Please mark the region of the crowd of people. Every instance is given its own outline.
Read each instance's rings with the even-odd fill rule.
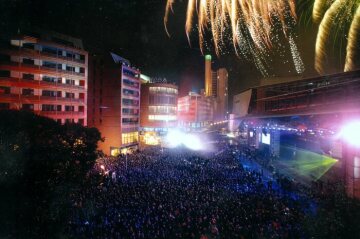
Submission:
[[[308,238],[302,227],[301,223],[306,215],[304,208],[308,207],[307,202],[293,197],[274,181],[268,179],[262,170],[244,167],[240,159],[241,152],[234,147],[224,143],[218,145],[221,150],[216,153],[191,151],[183,148],[171,149],[154,148],[117,158],[107,158],[99,163],[90,176],[92,185],[81,190],[73,200],[72,219],[69,223],[69,233],[75,238],[200,238]]]

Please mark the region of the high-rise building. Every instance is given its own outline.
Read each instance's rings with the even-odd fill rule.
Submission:
[[[178,89],[177,85],[166,83],[146,83],[141,85],[141,120],[140,124],[141,128],[141,134],[140,138],[142,144],[147,145],[157,145],[161,143],[163,136],[167,133],[169,128],[175,128],[177,125],[177,111]]]
[[[2,40],[0,48],[0,109],[9,109],[26,110],[31,111],[37,114],[51,118],[61,123],[73,122],[87,125],[87,117],[88,53],[84,50],[81,39],[79,39],[53,32],[39,31]]]
[[[215,121],[220,121],[225,119],[228,111],[228,73],[225,68],[221,68],[216,71],[212,71],[212,59],[211,55],[206,55],[205,58],[205,97],[210,97],[212,102],[213,114],[214,118],[212,119]]]
[[[99,147],[105,154],[114,156],[121,153],[125,153],[130,149],[134,150],[138,148],[140,115],[140,74],[139,70],[132,67],[129,61],[113,53],[108,53],[92,55],[89,61],[89,107],[88,112],[89,122],[89,126],[98,128],[106,141],[99,143]]]
[[[206,55],[205,58],[205,96],[209,97],[212,96],[213,92],[212,94],[212,59],[211,55]]]
[[[213,89],[213,92],[216,92],[216,95],[214,95],[216,108],[214,110],[214,120],[223,120],[226,118],[228,111],[228,73],[226,69],[225,68],[221,68],[216,71],[216,89]]]
[[[203,95],[191,92],[190,92],[188,96],[182,97],[178,99],[178,125],[182,128],[189,130],[200,130],[207,126],[212,122],[213,118],[213,112],[212,99],[211,97],[207,97]]]

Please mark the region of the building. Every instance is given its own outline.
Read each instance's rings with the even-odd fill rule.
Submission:
[[[209,97],[212,96],[213,93],[212,92],[212,59],[211,55],[206,55],[205,58],[205,96]]]
[[[98,128],[106,141],[99,143],[99,147],[105,154],[114,156],[126,152],[130,149],[134,150],[138,148],[139,129],[140,117],[140,72],[131,66],[129,61],[111,52],[93,55],[90,58],[89,69],[89,106],[88,110],[89,126]]]
[[[212,70],[212,59],[211,55],[206,55],[205,58],[205,96],[211,98],[213,110],[214,121],[221,121],[225,119],[228,113],[228,73],[225,68],[221,68],[215,71]]]
[[[221,121],[227,118],[228,112],[228,73],[226,69],[225,68],[221,68],[216,71],[213,71],[213,82],[212,95],[214,98],[214,121]]]
[[[162,140],[162,136],[165,135],[169,128],[173,128],[177,127],[177,111],[178,89],[177,85],[166,83],[146,83],[141,85],[141,119],[140,123],[141,129],[141,133],[140,140],[142,144],[147,145],[156,145],[160,144]]]
[[[193,131],[200,130],[209,125],[212,121],[213,117],[213,113],[212,98],[201,95],[196,93],[190,92],[187,96],[179,98],[178,101],[178,125],[182,128],[186,130]]]
[[[2,40],[0,48],[0,109],[12,109],[32,111],[37,114],[51,118],[61,123],[73,122],[87,125],[87,97],[88,75],[88,53],[83,49],[82,40],[67,36],[58,33],[39,31],[39,32],[22,35]]]

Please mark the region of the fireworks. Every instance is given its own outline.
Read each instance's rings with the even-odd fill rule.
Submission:
[[[357,66],[355,61],[357,56],[357,46],[359,43],[360,17],[360,0],[315,0],[313,11],[313,22],[320,23],[316,41],[315,58],[315,69],[320,73],[324,73],[327,55],[327,48],[330,42],[329,41],[332,37],[332,33],[337,31],[340,28],[345,28],[350,24],[347,40],[347,44],[345,64],[344,70],[347,71],[355,70]]]
[[[273,46],[275,41],[279,38],[277,35],[281,35],[288,39],[296,22],[295,0],[188,0],[185,29],[189,41],[190,43],[190,36],[194,27],[197,26],[198,30],[199,40],[201,50],[204,51],[204,46],[206,46],[205,34],[210,31],[216,54],[221,55],[225,48],[223,47],[230,39],[234,47],[236,54],[254,62],[263,75],[267,75],[267,60],[268,52]],[[168,0],[167,2],[164,20],[165,27],[168,34],[167,26],[169,15],[176,0]],[[292,48],[293,56],[297,61],[302,63],[293,38],[290,43]],[[300,66],[295,68],[299,73],[303,67]],[[198,22],[194,21],[196,15]]]
[[[304,64],[301,58],[298,50],[294,40],[292,36],[290,34],[289,41],[291,52],[293,59],[296,71],[298,72],[296,73],[300,73],[304,72],[305,69]]]

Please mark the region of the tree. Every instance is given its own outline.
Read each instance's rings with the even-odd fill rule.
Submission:
[[[71,206],[71,195],[75,195],[78,189],[86,183],[86,175],[93,166],[97,157],[97,143],[102,137],[97,129],[84,127],[78,124],[70,124],[62,125],[48,118],[37,116],[30,112],[18,111],[0,111],[0,180],[1,200],[0,209],[2,213],[0,217],[0,224],[5,225],[0,228],[0,236],[12,236],[24,238],[53,238],[60,237],[68,218]]]

